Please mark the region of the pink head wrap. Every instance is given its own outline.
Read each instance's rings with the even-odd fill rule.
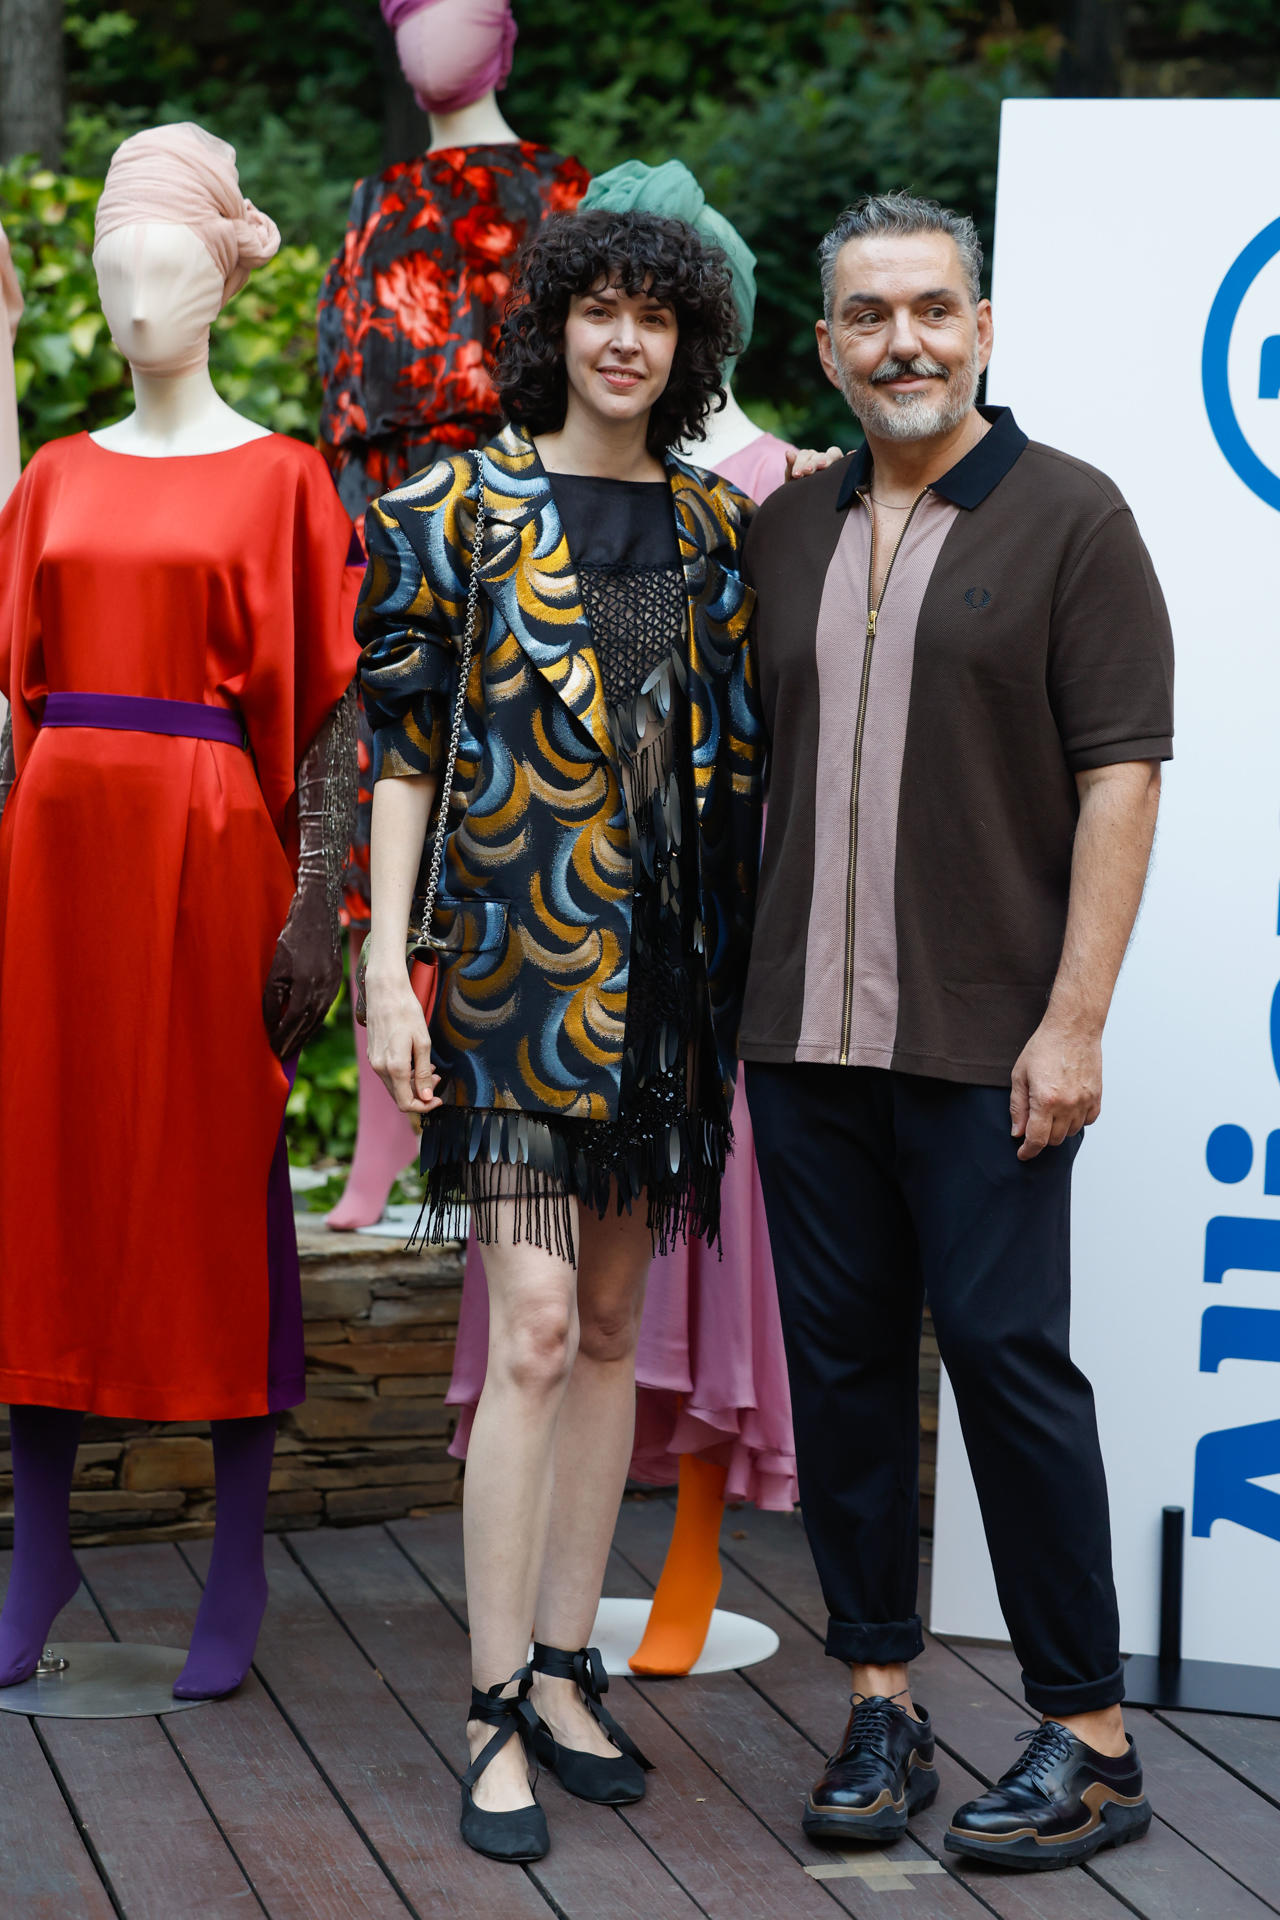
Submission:
[[[437,9],[431,25],[430,72],[406,72],[418,104],[427,112],[447,113],[457,111],[505,84],[510,71],[517,30],[509,0],[379,0],[383,17],[394,35],[411,18],[427,8]]]
[[[158,222],[189,227],[201,239],[224,279],[224,303],[243,287],[251,270],[272,258],[281,243],[276,224],[252,205],[240,191],[233,147],[194,123],[178,123],[147,130],[124,139],[112,158],[98,206],[95,224],[95,246],[116,229],[135,223]]]

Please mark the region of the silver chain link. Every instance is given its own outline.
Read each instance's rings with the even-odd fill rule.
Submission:
[[[480,584],[480,571],[486,516],[484,457],[482,450],[478,455],[478,489],[465,621],[460,652],[457,689],[446,764],[439,797],[438,815],[417,946],[429,946],[432,923],[441,874],[453,785],[477,627]]]

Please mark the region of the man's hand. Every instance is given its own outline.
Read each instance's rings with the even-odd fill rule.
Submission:
[[[1101,1109],[1102,1083],[1101,1033],[1046,1017],[1021,1053],[1013,1069],[1010,1107],[1012,1136],[1022,1138],[1017,1157],[1024,1162],[1033,1159],[1047,1146],[1057,1146],[1097,1119]]]
[[[837,446],[830,446],[825,452],[812,449],[789,450],[785,455],[787,481],[802,479],[822,471],[845,456],[845,450]]]
[[[334,941],[330,908],[322,885],[303,885],[296,893],[279,939],[262,999],[263,1013],[273,1051],[283,1060],[297,1053],[321,1024],[342,983],[342,956]]]

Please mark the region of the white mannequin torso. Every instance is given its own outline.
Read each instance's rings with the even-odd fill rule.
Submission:
[[[156,458],[223,452],[270,434],[265,428],[237,413],[215,392],[208,370],[209,328],[222,303],[223,279],[201,239],[188,227],[150,221],[116,229],[93,252],[101,300],[114,342],[131,365],[134,412],[89,436],[104,450]]]

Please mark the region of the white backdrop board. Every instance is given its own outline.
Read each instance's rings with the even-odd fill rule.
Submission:
[[[1073,1355],[1093,1380],[1109,1479],[1123,1650],[1157,1651],[1159,1514],[1166,1502],[1187,1507],[1184,1656],[1280,1668],[1280,543],[1280,101],[1006,101],[1002,119],[993,285],[996,337],[989,398],[1012,406],[1024,430],[1105,470],[1131,502],[1171,607],[1177,652],[1175,760],[1167,771],[1153,874],[1107,1030],[1103,1116],[1086,1138],[1075,1182]],[[950,1392],[943,1393],[931,1625],[945,1633],[1005,1638]]]

